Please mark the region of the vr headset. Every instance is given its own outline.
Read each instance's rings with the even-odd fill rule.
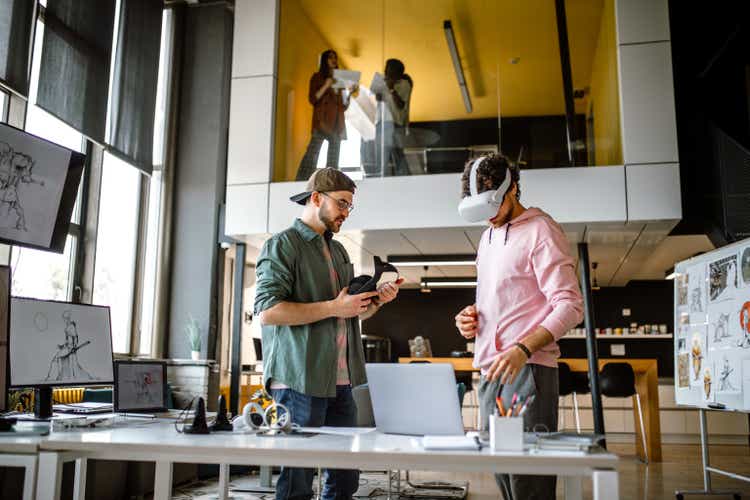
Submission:
[[[479,164],[487,157],[483,156],[474,160],[471,168],[469,181],[470,195],[462,199],[458,207],[459,215],[468,222],[478,222],[487,221],[496,215],[503,201],[504,197],[511,185],[511,174],[507,170],[505,178],[498,189],[486,191],[479,193],[477,182],[477,169]]]

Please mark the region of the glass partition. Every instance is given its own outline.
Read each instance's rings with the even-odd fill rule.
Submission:
[[[565,5],[575,114],[569,124],[567,119],[556,11],[554,1],[499,2],[495,0],[432,0],[428,2],[373,0],[366,7],[341,0],[281,0],[276,108],[274,181],[306,180],[319,166],[336,166],[355,178],[460,172],[468,159],[492,152],[501,152],[526,168],[621,164],[617,70],[613,0],[566,0]]]

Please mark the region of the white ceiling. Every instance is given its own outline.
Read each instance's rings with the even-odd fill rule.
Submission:
[[[624,224],[572,224],[563,226],[569,241],[571,254],[578,263],[577,243],[586,241],[589,245],[589,261],[598,263],[596,278],[600,286],[624,286],[632,279],[663,279],[665,270],[673,266],[676,261],[684,260],[699,252],[712,250],[713,246],[705,235],[666,236],[674,224],[644,223]],[[389,255],[473,254],[484,229],[477,227],[463,228],[446,228],[342,232],[335,237],[347,250],[355,266],[355,273],[372,273],[372,257],[377,255],[384,259]],[[471,266],[434,266],[426,271],[419,267],[403,267],[399,269],[406,280],[405,287],[417,287],[422,276],[438,277],[442,276],[461,277],[475,276],[475,268]],[[249,262],[255,262],[258,250],[266,239],[262,236],[247,236],[246,241],[250,247],[247,253]]]

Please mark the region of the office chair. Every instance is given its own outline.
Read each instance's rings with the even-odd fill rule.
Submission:
[[[567,363],[562,362],[558,363],[559,393],[560,397],[571,395],[573,403],[575,424],[577,433],[581,433],[580,424],[580,415],[577,398],[577,394],[586,394],[590,392],[588,380],[586,373],[578,372],[572,372]],[[565,413],[563,410],[562,414],[563,422],[561,427],[565,429]]]
[[[601,394],[608,397],[633,397],[637,407],[643,448],[645,459],[645,464],[649,462],[645,428],[640,397],[636,390],[635,383],[635,376],[631,365],[627,363],[615,363],[605,363],[599,375],[599,379]]]

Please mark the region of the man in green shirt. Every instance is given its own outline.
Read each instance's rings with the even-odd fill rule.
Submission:
[[[358,321],[370,317],[383,305],[396,297],[400,281],[385,283],[376,292],[348,295],[347,285],[353,277],[353,266],[344,247],[333,238],[353,209],[354,182],[343,173],[332,168],[318,170],[310,178],[305,191],[292,197],[292,201],[304,206],[302,216],[289,228],[271,237],[264,245],[256,266],[256,296],[254,310],[262,325],[264,370],[264,384],[270,391],[275,401],[289,407],[293,422],[303,426],[356,426],[356,406],[352,398],[351,387],[365,383],[364,356]],[[309,500],[312,496],[313,469],[283,467],[276,486],[276,500],[300,499]],[[354,470],[325,470],[322,498],[328,500],[350,499],[358,488],[359,471]]]

